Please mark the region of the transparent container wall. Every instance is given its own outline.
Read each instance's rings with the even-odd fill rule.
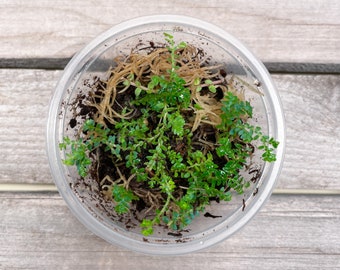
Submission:
[[[246,98],[254,108],[253,123],[262,127],[264,133],[272,133],[274,129],[274,115],[268,112],[273,105],[268,101],[266,96],[270,91],[263,82],[262,74],[255,71],[256,67],[251,64],[239,50],[220,36],[190,25],[167,22],[163,23],[150,23],[115,32],[112,37],[108,36],[96,47],[90,46],[86,54],[78,56],[83,58],[76,68],[69,77],[74,79],[65,82],[66,87],[60,103],[57,135],[60,143],[64,136],[74,137],[78,131],[74,128],[70,128],[70,120],[74,118],[74,114],[77,109],[77,96],[84,94],[91,90],[91,85],[97,77],[105,80],[109,68],[114,64],[113,59],[120,55],[127,55],[133,50],[143,50],[151,44],[164,46],[164,32],[173,34],[176,42],[184,41],[202,49],[206,55],[209,64],[218,65],[227,72],[228,80],[239,78],[251,86],[249,90],[240,82],[234,84],[240,91],[244,90]],[[244,177],[249,180],[257,173],[264,172],[261,178],[242,195],[234,195],[231,202],[213,203],[189,226],[177,236],[172,234],[165,228],[159,227],[152,236],[145,238],[140,232],[139,223],[132,214],[123,218],[118,218],[113,210],[113,203],[105,200],[99,191],[97,184],[90,179],[80,180],[75,168],[61,165],[67,185],[64,183],[65,190],[68,184],[72,189],[65,191],[64,197],[71,196],[74,202],[78,201],[93,218],[89,221],[85,221],[90,228],[94,228],[100,236],[113,243],[126,240],[126,243],[117,243],[141,251],[141,245],[150,245],[150,253],[160,253],[158,246],[173,246],[171,251],[164,249],[167,253],[178,253],[174,248],[183,245],[185,250],[189,251],[199,249],[197,245],[203,247],[219,241],[241,228],[240,220],[256,202],[255,191],[261,194],[261,186],[268,180],[266,174],[271,171],[270,165],[261,161],[260,156],[255,154],[251,167],[253,172],[244,172]],[[105,233],[98,232],[96,221],[101,223],[100,227]],[[214,218],[204,216],[205,212],[218,217]],[[81,123],[85,120],[78,116],[75,121]],[[66,153],[61,152],[61,160]],[[121,235],[117,241],[117,234]],[[264,95],[258,94],[260,90]]]

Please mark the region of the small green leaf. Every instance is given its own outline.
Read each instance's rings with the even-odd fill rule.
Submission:
[[[180,136],[180,137],[183,136],[184,132],[184,128],[185,122],[184,118],[179,114],[177,114],[171,115],[173,114],[169,115],[169,120],[172,131],[174,134]]]
[[[209,85],[208,88],[210,92],[215,93],[217,92],[217,90],[215,86],[213,85]]]
[[[182,41],[182,42],[179,43],[177,47],[181,49],[183,49],[187,47],[187,43]]]
[[[63,143],[59,143],[59,149],[62,150],[66,150],[67,146],[67,145],[64,141]]]
[[[175,38],[174,37],[174,36],[168,33],[164,32],[163,34],[166,38],[171,39]]]
[[[134,77],[134,73],[130,73],[127,77],[127,78],[129,81],[133,81],[135,76]]]
[[[136,97],[139,97],[142,91],[142,89],[138,87],[135,89],[135,93]]]
[[[203,109],[199,104],[195,103],[194,106],[194,108],[198,110],[202,110]]]
[[[112,191],[112,196],[114,200],[117,204],[115,207],[115,211],[119,214],[123,214],[128,212],[130,207],[130,203],[134,200],[138,199],[139,198],[135,196],[132,191],[126,189],[122,186],[114,184]]]
[[[194,84],[196,86],[200,85],[200,79],[198,76],[196,79],[195,77]]]
[[[91,131],[95,129],[95,121],[93,119],[89,119],[85,121],[83,125],[83,131],[85,131],[85,132],[90,130]]]
[[[190,172],[185,172],[187,173],[184,173],[182,177],[185,178],[189,178],[191,176]]]
[[[142,233],[144,236],[148,236],[153,234],[153,224],[152,220],[144,219],[143,220],[140,225],[143,228]]]
[[[70,158],[69,159],[63,160],[63,163],[68,166],[71,166],[75,164],[75,163],[74,159]]]
[[[154,231],[152,227],[150,227],[145,229],[144,230],[143,228],[142,233],[144,236],[148,236],[152,235]]]

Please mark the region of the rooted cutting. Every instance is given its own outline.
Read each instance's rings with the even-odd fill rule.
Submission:
[[[259,91],[236,76],[228,76],[226,67],[218,65],[210,65],[204,51],[192,45],[183,42],[176,44],[172,35],[165,34],[166,45],[155,45],[152,41],[146,49],[133,51],[127,56],[122,55],[116,58],[106,77],[96,80],[92,90],[84,99],[86,110],[82,112],[86,119],[81,125],[79,134],[74,140],[66,136],[59,147],[67,152],[64,163],[71,166],[76,165],[80,178],[91,177],[94,184],[98,184],[103,195],[106,199],[115,201],[114,211],[119,215],[128,215],[132,209],[140,213],[142,233],[146,236],[152,234],[155,225],[165,225],[171,230],[182,230],[213,200],[220,201],[228,201],[232,199],[233,191],[240,195],[256,179],[246,180],[241,173],[250,163],[254,151],[262,151],[262,160],[269,162],[275,161],[275,149],[279,145],[274,139],[264,135],[260,127],[251,125],[248,120],[252,118],[253,109],[249,101],[245,100],[244,91]],[[234,84],[243,84],[243,88],[236,88]],[[76,124],[74,119],[70,123],[73,128]]]

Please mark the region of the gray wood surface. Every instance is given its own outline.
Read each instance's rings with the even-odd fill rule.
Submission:
[[[0,230],[0,269],[7,269],[146,269],[150,270],[157,269],[234,269],[335,269],[340,266],[340,235],[338,231],[340,219],[340,196],[286,196],[274,195],[256,217],[245,227],[231,238],[211,248],[192,254],[183,256],[163,257],[152,256],[131,252],[116,246],[112,246],[91,233],[73,217],[61,198],[54,194],[0,194],[0,213],[1,217]]]
[[[241,1],[227,0],[157,1],[105,0],[46,1],[42,0],[12,1],[0,0],[0,269],[200,269],[340,269],[340,119],[340,0]],[[211,248],[192,254],[170,257],[151,256],[135,253],[107,243],[89,231],[73,216],[56,190],[50,174],[45,149],[45,130],[49,100],[64,66],[74,54],[97,35],[118,23],[136,16],[167,13],[187,15],[204,19],[221,27],[241,40],[263,61],[271,72],[281,98],[286,117],[287,135],[285,162],[274,195],[254,219],[231,238]]]
[[[6,59],[25,58],[60,58],[69,57],[100,33],[121,21],[143,15],[164,14],[181,14],[204,19],[223,28],[243,41],[260,58],[266,62],[330,63],[339,63],[340,59],[340,5],[338,0],[305,0],[297,1],[293,0],[283,1],[278,0],[268,1],[238,1],[226,0],[186,1],[150,0],[144,1],[124,0],[114,1],[100,0],[96,1],[86,0],[69,1],[65,0],[57,1],[32,0],[28,1],[11,0],[13,1],[0,1],[0,58]]]

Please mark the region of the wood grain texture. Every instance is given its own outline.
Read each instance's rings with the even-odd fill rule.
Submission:
[[[0,194],[0,269],[146,269],[150,270],[157,269],[238,269],[337,269],[340,265],[340,235],[337,230],[340,220],[340,196],[285,196],[273,195],[271,199],[255,218],[240,231],[229,239],[213,247],[200,252],[183,256],[165,257],[152,256],[131,252],[116,246],[112,246],[91,233],[74,218],[58,195],[45,194]]]
[[[155,1],[151,0],[139,1],[129,0],[103,1],[80,0],[72,1],[63,0],[57,1],[31,0],[26,1],[0,1],[0,59],[31,58],[51,57],[60,58],[70,57],[87,43],[100,33],[121,22],[138,16],[158,14],[175,14],[192,16],[206,20],[221,27],[241,40],[261,59],[266,62],[335,63],[340,63],[340,2],[336,0],[270,1],[195,0],[191,1],[178,0],[174,1],[161,0]]]
[[[308,75],[272,75],[281,97],[286,119],[286,125],[287,143],[285,160],[278,188],[298,188],[339,189],[340,185],[339,177],[340,173],[340,140],[339,136],[340,132],[340,76]]]
[[[51,96],[60,72],[56,71],[28,70],[0,70],[0,150],[0,183],[52,183],[46,156],[45,143],[45,134],[49,100]]]
[[[97,0],[52,1],[40,0],[0,0],[0,269],[145,269],[149,270],[250,269],[340,269],[340,180],[340,44],[340,0],[237,1],[233,0],[175,0],[171,1]],[[292,74],[274,74],[273,79],[277,86],[285,112],[287,129],[286,156],[276,191],[265,206],[247,226],[230,238],[211,248],[190,255],[167,257],[151,256],[132,252],[109,244],[86,229],[71,213],[53,185],[45,149],[45,130],[49,101],[63,68],[72,56],[95,37],[112,26],[134,17],[154,14],[179,14],[204,19],[226,30],[239,39],[263,61],[271,72]]]
[[[277,187],[281,189],[340,189],[339,177],[340,173],[340,140],[338,134],[340,134],[340,76],[336,75],[272,75],[281,97],[286,117],[287,133],[287,145],[285,163]],[[0,183],[52,183],[45,151],[45,130],[49,99],[62,71],[0,69]]]

